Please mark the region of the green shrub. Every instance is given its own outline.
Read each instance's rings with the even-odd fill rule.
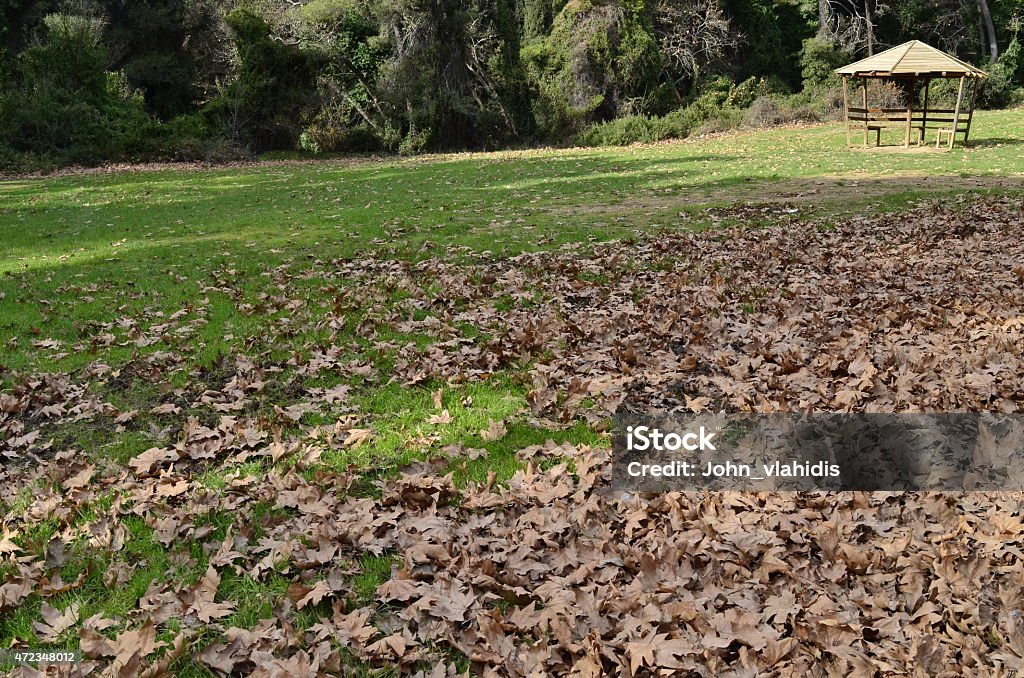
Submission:
[[[301,135],[299,141],[299,148],[305,152],[315,155],[338,152],[375,152],[383,149],[382,143],[374,131],[366,125],[360,125],[349,127],[330,127],[320,124],[314,124],[307,128]]]
[[[781,82],[773,83],[762,77],[752,77],[740,83],[732,84],[723,104],[729,107],[742,109],[750,107],[757,100],[781,91],[784,86]]]
[[[402,142],[403,136],[401,129],[395,121],[390,120],[386,120],[383,125],[380,131],[379,136],[383,149],[392,152],[396,152]]]
[[[687,107],[677,112],[678,120],[677,127],[689,133],[706,134],[730,130],[740,126],[745,120],[745,110],[761,100],[766,100],[777,93],[787,89],[784,83],[767,79],[763,77],[752,77],[739,83],[733,83],[728,77],[719,75],[707,80],[699,86],[697,95]],[[763,101],[759,106],[766,106]]]
[[[744,112],[740,109],[734,108],[725,108],[704,120],[694,129],[693,134],[697,136],[731,131],[739,128],[742,124]]]
[[[839,82],[839,78],[834,71],[848,63],[852,59],[851,55],[833,42],[817,38],[811,38],[804,41],[800,57],[801,71],[805,89],[817,90],[835,88]]]
[[[51,14],[43,20],[47,30],[45,41],[25,49],[16,60],[11,86],[2,103],[4,123],[0,127],[0,143],[16,152],[61,163],[90,164],[119,159],[130,159],[147,153],[155,123],[144,110],[142,96],[129,87],[124,74],[106,72],[107,52],[101,41],[102,23],[94,19],[64,14]]]
[[[413,155],[423,152],[432,146],[432,141],[430,132],[426,130],[418,130],[414,128],[410,130],[400,142],[398,148],[398,152],[403,155]]]
[[[239,8],[228,14],[227,21],[232,31],[239,56],[238,78],[204,109],[205,116],[229,139],[249,145],[258,150],[295,148],[302,130],[302,121],[316,104],[314,78],[318,59],[313,53],[292,45],[283,44],[272,39],[270,25],[260,16],[247,8]]]
[[[690,105],[675,112],[674,119],[678,128],[685,130],[686,137],[709,120],[721,114],[723,108],[719,106],[709,106],[699,99]]]
[[[928,94],[930,108],[946,108],[953,109],[955,105],[958,93],[959,81],[955,79],[945,79],[939,78],[931,81]],[[923,98],[924,94],[922,90],[918,101],[919,105],[923,105]]]
[[[681,139],[687,137],[691,133],[695,126],[693,118],[688,108],[683,107],[670,112],[659,119],[660,134],[660,139]]]
[[[1024,50],[1018,38],[1014,37],[1010,44],[997,62],[987,64],[984,69],[988,72],[990,77],[984,81],[978,99],[978,104],[985,108],[1003,108],[1019,102],[1020,95],[1019,90],[1024,80]]]
[[[706,134],[736,129],[744,123],[744,107],[766,98],[772,90],[772,83],[763,78],[751,78],[741,83],[733,83],[728,77],[717,75],[700,82],[694,89],[694,95],[689,104],[660,117],[656,116],[632,115],[590,125],[574,138],[576,144],[588,146],[620,146],[635,143],[647,143],[670,139],[681,139],[693,134]]]
[[[623,146],[635,143],[647,143],[659,140],[659,127],[656,120],[646,116],[634,115],[591,125],[581,132],[575,139],[576,144],[586,146]]]
[[[190,115],[179,116],[165,123],[159,124],[154,133],[156,141],[149,156],[160,159],[180,161],[223,162],[247,158],[251,155],[239,143],[225,138],[215,133],[206,117],[199,113]]]
[[[0,143],[0,174],[5,173],[16,174],[30,171],[35,168],[28,166],[26,157],[22,154],[17,153],[10,147]],[[0,129],[0,138],[2,138],[3,131]],[[0,116],[3,115],[3,111],[0,107]],[[0,117],[0,125],[4,118]],[[3,100],[0,100],[1,105]]]
[[[306,153],[314,155],[321,155],[324,151],[319,138],[307,129],[299,136],[299,149]]]
[[[700,105],[720,106],[724,104],[736,86],[728,76],[717,74],[705,78],[694,84],[691,96],[691,104],[700,102]]]
[[[990,77],[983,82],[977,98],[977,105],[982,108],[993,109],[1004,108],[1012,103],[1015,88],[1013,83],[1000,68],[991,68]]]
[[[742,110],[734,108],[710,107],[705,103],[692,104],[661,116],[629,116],[591,125],[575,137],[575,144],[587,146],[621,146],[637,143],[648,143],[672,139],[682,139],[693,133],[701,134],[736,129],[742,120]]]
[[[660,117],[630,116],[592,125],[576,136],[575,141],[578,145],[593,146],[620,146],[729,131],[742,127],[764,127],[801,122],[815,122],[840,119],[842,113],[842,94],[835,89],[819,93],[806,92],[798,94],[767,94],[759,96],[745,109],[728,104],[732,101],[743,101],[745,97],[737,95],[734,87],[719,78],[707,83],[699,95],[687,106]],[[742,82],[740,92],[763,91],[768,88],[744,86]],[[887,90],[879,92],[879,96],[892,96]]]

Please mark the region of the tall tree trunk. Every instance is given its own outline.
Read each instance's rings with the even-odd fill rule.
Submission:
[[[991,55],[993,61],[997,61],[999,57],[999,49],[995,29],[990,10],[987,0],[977,0],[987,35],[987,39]]]
[[[870,56],[874,55],[875,49],[875,40],[873,18],[871,4],[872,6],[872,0],[865,0],[864,6],[865,8],[865,13],[866,35],[868,55]]]
[[[830,27],[832,14],[830,0],[818,0],[819,26],[817,37],[821,39],[831,39],[831,29]]]

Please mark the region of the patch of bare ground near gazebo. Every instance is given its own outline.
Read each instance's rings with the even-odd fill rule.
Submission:
[[[864,173],[824,176],[812,178],[763,181],[752,178],[709,187],[692,187],[680,192],[662,193],[655,191],[641,192],[615,203],[604,203],[594,199],[583,205],[538,208],[540,212],[560,216],[585,215],[589,218],[636,222],[639,215],[657,219],[664,224],[672,223],[680,211],[708,205],[733,206],[740,208],[761,205],[768,207],[781,203],[790,203],[813,215],[847,214],[875,211],[881,202],[891,197],[905,203],[908,198],[953,197],[966,193],[999,193],[1018,194],[1024,192],[1024,176],[946,176],[903,172],[898,175],[881,177]],[[721,211],[723,207],[709,208]],[[699,217],[699,211],[691,216]]]
[[[250,416],[274,370],[296,366],[278,350],[231,357],[237,369],[231,384],[197,384],[163,416],[180,434],[122,465],[44,446],[66,418],[123,416],[90,394],[100,392],[102,369],[71,377],[34,376],[0,397],[0,432],[8,456],[44,461],[0,467],[0,492],[7,502],[41,479],[27,509],[4,517],[0,550],[7,573],[0,608],[75,587],[56,573],[65,542],[108,561],[112,588],[141,566],[120,552],[127,516],[142,516],[182,568],[207,553],[205,576],[187,587],[156,580],[128,618],[78,617],[44,605],[43,634],[74,628],[91,667],[132,675],[150,666],[155,676],[184,659],[218,674],[297,675],[347,672],[353,660],[427,676],[457,675],[452,656],[462,656],[475,676],[1011,676],[1024,669],[1024,520],[1021,494],[809,493],[618,495],[609,490],[609,451],[550,444],[519,450],[525,468],[509,480],[455,488],[447,471],[479,452],[460,445],[426,452],[433,461],[376,482],[379,493],[349,494],[360,472],[322,467],[320,457],[372,434],[374,421],[356,410],[327,435],[321,427],[281,438],[267,418]],[[523,423],[553,429],[584,418],[598,426],[621,407],[695,411],[1024,411],[1024,249],[1020,245],[1021,198],[969,198],[924,203],[901,213],[808,223],[782,211],[768,227],[672,233],[467,264],[447,256],[411,263],[373,256],[324,262],[302,273],[273,272],[297,338],[361,313],[360,336],[381,345],[398,333],[422,333],[432,340],[399,346],[394,368],[382,375],[329,346],[294,346],[304,378],[335,372],[361,374],[368,386],[473,381],[526,364],[531,387]],[[249,630],[222,626],[234,605],[218,593],[222,577],[231,572],[292,582],[269,616]],[[354,591],[351,576],[366,552],[394,554],[400,565],[368,602]],[[327,285],[348,284],[341,301],[301,304],[311,276]],[[18,546],[17,537],[45,520],[56,524],[59,545]],[[301,412],[347,401],[347,392],[304,390]],[[234,516],[231,530],[217,540],[195,522],[212,511]],[[98,518],[77,520],[102,492],[118,497]],[[136,318],[135,334],[174,331],[161,319]],[[160,368],[136,371],[166,380],[176,356],[160,355]],[[224,487],[211,490],[200,478],[226,472]],[[232,293],[236,281],[213,280],[208,291]],[[242,472],[255,458],[268,460],[265,474]],[[167,646],[153,640],[169,628],[176,629]],[[296,621],[318,611],[316,624]]]

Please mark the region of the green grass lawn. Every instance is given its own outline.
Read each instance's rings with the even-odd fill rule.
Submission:
[[[349,386],[351,397],[339,411],[304,413],[297,420],[283,419],[286,431],[329,426],[340,417],[353,416],[374,432],[369,442],[326,455],[304,473],[311,477],[321,468],[385,474],[459,444],[489,452],[452,466],[456,482],[510,477],[519,466],[514,451],[547,440],[600,445],[602,436],[582,423],[554,432],[530,422],[524,364],[463,381],[404,384],[391,378],[404,347],[433,340],[416,327],[370,341],[360,329],[364,322],[403,306],[403,289],[363,289],[344,272],[370,254],[405,262],[433,257],[502,258],[524,251],[624,238],[662,229],[708,228],[722,222],[711,209],[741,202],[780,202],[808,217],[897,208],[920,197],[976,191],[1018,191],[1024,183],[1024,121],[1019,110],[978,113],[971,146],[950,152],[847,149],[840,125],[740,133],[712,139],[616,149],[573,149],[431,156],[426,158],[259,164],[235,168],[82,175],[0,181],[0,393],[32,374],[65,372],[91,381],[97,395],[123,412],[139,412],[126,432],[94,419],[49,428],[57,449],[78,449],[93,459],[124,463],[148,448],[169,419],[152,408],[176,403],[196,383],[208,388],[223,384],[238,353],[280,370],[254,401],[254,416],[274,418],[276,410],[299,403],[308,389]],[[148,563],[112,598],[102,577],[110,563],[70,560],[65,579],[86,573],[87,583],[73,594],[83,604],[82,619],[97,612],[125,617],[154,579],[170,578],[187,587],[202,575],[208,555],[195,545],[191,566],[176,569],[150,527],[140,520],[130,524],[126,553]],[[245,627],[266,616],[289,582],[227,577],[220,593],[239,604],[229,623]],[[0,645],[33,641],[32,623],[42,602],[37,598],[0,621]],[[317,352],[332,350],[361,369],[306,378],[300,370]],[[354,588],[371,592],[390,575],[391,560],[367,554]],[[25,549],[44,551],[57,526],[43,524],[23,539]],[[176,356],[160,375],[142,378],[145,360],[164,352]],[[0,506],[7,515],[25,509],[31,498],[29,490]],[[225,535],[231,516],[210,515],[215,539]],[[212,472],[201,480],[214,490],[226,484],[224,473]],[[494,422],[503,422],[508,432],[498,437],[482,434]],[[317,320],[330,311],[340,319],[332,328]],[[495,299],[495,304],[529,304],[529,299]],[[247,470],[265,473],[270,462],[260,461]],[[447,420],[429,422],[443,410]],[[84,512],[77,524],[96,517]]]
[[[500,256],[572,242],[623,237],[639,228],[688,226],[702,208],[745,200],[796,198],[839,213],[897,204],[921,195],[974,187],[965,177],[1003,178],[989,187],[1024,180],[1024,124],[1017,110],[978,113],[971,147],[947,152],[928,150],[847,150],[841,127],[828,126],[743,133],[715,139],[617,149],[578,149],[454,155],[401,160],[306,163],[223,169],[88,175],[0,182],[0,333],[8,369],[70,369],[98,356],[78,353],[57,361],[30,345],[33,338],[73,341],[78,324],[111,321],[113,309],[175,312],[204,297],[200,290],[215,270],[231,270],[251,296],[269,288],[263,272],[285,263],[295,266],[382,250],[402,259],[422,258],[453,244],[466,247],[466,255]],[[240,317],[230,300],[213,294],[207,303],[209,320],[194,354],[201,360],[215,354],[224,334],[258,333],[264,320]],[[102,351],[104,359],[118,360],[125,351]]]
[[[379,379],[354,386],[381,435],[354,460],[362,464],[410,458],[401,450],[423,432],[411,424],[430,410],[430,384],[418,389],[384,388],[395,350],[370,347],[355,331],[365,308],[350,308],[348,326],[332,333],[287,325],[292,311],[272,302],[284,271],[312,309],[344,294],[348,282],[338,275],[327,288],[319,275],[370,253],[411,261],[441,254],[469,259],[506,257],[522,251],[631,236],[658,229],[715,227],[723,222],[707,209],[742,202],[785,201],[806,216],[896,208],[918,197],[959,192],[1012,190],[1024,183],[1024,122],[1018,110],[979,113],[971,146],[948,152],[920,149],[847,150],[841,125],[748,132],[686,142],[624,148],[552,150],[256,165],[239,168],[82,175],[0,181],[0,384],[10,384],[17,374],[77,370],[100,361],[115,371],[137,357],[171,349],[185,361],[168,380],[179,388],[195,377],[194,370],[216,372],[218,361],[240,350],[286,359],[293,349],[346,340],[349,357],[373,364]],[[447,444],[523,409],[526,389],[511,373],[497,382],[473,386],[476,406],[452,412],[456,420],[440,443]],[[145,435],[118,435],[84,426],[63,439],[125,459],[149,445]],[[145,412],[165,394],[136,382],[107,394],[120,409]],[[131,340],[146,328],[167,326],[142,347]],[[395,345],[418,338],[395,335]]]

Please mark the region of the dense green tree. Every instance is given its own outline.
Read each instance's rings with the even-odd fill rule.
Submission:
[[[232,11],[226,19],[232,32],[238,54],[238,76],[207,109],[206,113],[230,138],[247,144],[255,149],[294,148],[301,134],[303,122],[316,104],[314,82],[318,64],[315,54],[296,45],[286,44],[274,39],[270,26],[264,18],[249,9],[242,8]]]
[[[518,25],[511,0],[395,0],[378,11],[384,34],[391,38],[392,53],[382,70],[380,78],[381,95],[391,121],[402,134],[406,148],[489,145],[520,133],[516,122],[520,115],[510,98],[523,99],[517,53]]]
[[[624,138],[643,128],[652,139],[696,129],[716,114],[737,117],[737,108],[770,93],[807,91],[805,98],[834,99],[832,69],[840,63],[917,37],[984,67],[992,74],[983,101],[998,106],[1018,99],[1024,80],[1020,43],[1023,0],[586,0],[8,0],[0,6],[0,141],[0,156],[12,151],[87,161],[135,154],[206,158],[206,145],[255,150],[300,148],[314,152],[383,149],[413,152],[430,148],[491,148],[509,144],[568,141],[593,125],[608,124],[596,138]]]
[[[805,87],[815,89],[827,88],[833,86],[837,83],[837,77],[834,71],[848,62],[853,58],[851,54],[836,43],[826,38],[816,36],[805,41],[801,56],[801,65],[803,82]]]
[[[210,32],[215,22],[215,11],[211,4],[191,0],[134,0],[130,2],[106,2],[108,25],[104,38],[113,56],[112,69],[124,71],[131,86],[143,92],[149,110],[164,120],[193,111],[202,94],[201,79],[195,55],[189,48],[191,41],[201,41],[201,34]]]
[[[117,159],[129,154],[143,145],[150,126],[140,97],[131,90],[122,74],[107,72],[109,56],[102,42],[102,21],[96,18],[51,13],[44,20],[45,37],[22,52],[14,63],[10,86],[6,88],[0,108],[3,114],[0,123],[0,140],[13,149],[56,158],[62,161],[88,163],[100,159]]]
[[[539,127],[549,135],[558,136],[578,130],[588,124],[624,115],[650,112],[658,102],[661,92],[658,80],[662,65],[651,18],[640,1],[619,2],[596,0],[569,0],[555,18],[549,34],[525,44],[521,54],[533,89],[534,109]]]
[[[739,37],[739,47],[733,56],[732,65],[736,70],[738,80],[744,80],[753,76],[776,77],[793,89],[799,89],[801,81],[799,56],[805,39],[813,35],[816,17],[798,4],[760,0],[723,0],[723,6]]]
[[[520,11],[523,22],[523,38],[527,41],[542,37],[549,32],[554,18],[565,4],[566,0],[522,0]]]
[[[60,0],[5,0],[0,6],[0,55],[5,54],[11,59],[32,43],[35,34],[42,25],[44,17],[57,11],[60,5]]]
[[[322,102],[321,107],[302,135],[302,148],[314,152],[348,150],[370,150],[382,146],[387,116],[382,108],[379,81],[382,68],[392,52],[391,45],[369,3],[347,0],[315,0],[302,9],[302,22],[298,30],[302,43],[324,55],[324,63],[317,75],[317,89]]]

